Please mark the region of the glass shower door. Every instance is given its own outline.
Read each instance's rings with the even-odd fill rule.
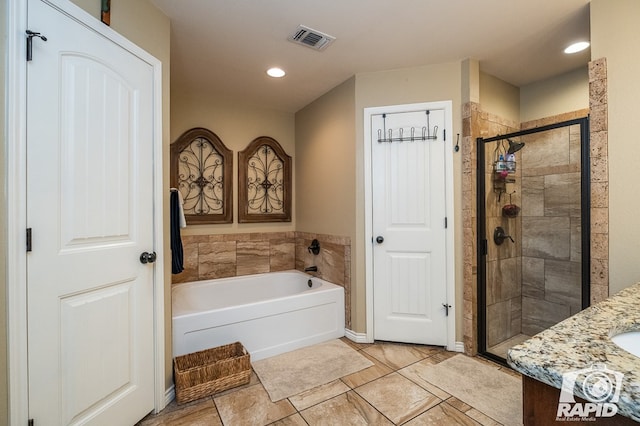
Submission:
[[[588,306],[589,280],[589,182],[588,159],[588,119],[585,118],[492,138],[478,139],[478,194],[478,285],[479,352],[503,362],[509,348],[548,328]]]

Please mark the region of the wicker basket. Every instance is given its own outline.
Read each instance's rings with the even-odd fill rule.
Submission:
[[[211,395],[233,387],[248,383],[250,379],[251,367],[249,354],[240,342],[230,344],[180,356],[174,358],[174,374],[177,403],[181,404]]]

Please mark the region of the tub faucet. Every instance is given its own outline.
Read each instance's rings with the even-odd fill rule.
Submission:
[[[317,272],[318,270],[317,266],[309,266],[311,267],[306,267],[304,271],[307,272]]]

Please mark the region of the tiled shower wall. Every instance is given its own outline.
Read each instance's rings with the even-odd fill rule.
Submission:
[[[544,330],[581,310],[581,155],[580,125],[575,125],[549,131],[528,135],[522,139],[527,144],[522,150],[522,279],[522,333],[532,335]]]
[[[502,206],[513,203],[521,207],[521,168],[521,152],[516,152],[516,172],[509,176],[509,182],[504,183],[494,171],[494,162],[498,160],[496,148],[502,145],[500,151],[505,152],[506,140],[484,144],[486,162],[485,169],[485,199],[486,227],[488,239],[488,250],[486,266],[487,282],[486,300],[487,304],[487,347],[491,347],[521,333],[521,315],[522,311],[521,296],[521,247],[520,243],[521,217],[509,218],[502,215]],[[491,237],[498,226],[514,239],[515,243],[508,239],[498,246]],[[501,126],[497,134],[513,132],[513,128]],[[485,125],[492,130],[496,130],[495,121],[486,121]]]
[[[526,143],[525,148],[516,153],[517,171],[512,177],[515,182],[506,184],[506,193],[497,192],[492,182],[497,178],[493,172],[494,153],[499,142],[486,144],[486,191],[485,198],[488,242],[487,269],[487,347],[491,347],[521,333],[532,336],[581,310],[581,243],[580,128],[575,126],[525,136],[519,139]],[[501,226],[517,243],[506,240],[498,247],[491,238],[496,226]],[[500,209],[506,203],[513,203],[523,208],[518,218],[504,218]]]
[[[184,253],[184,272],[172,276],[172,284],[194,281],[297,269],[301,271],[310,266],[317,266],[318,272],[312,274],[325,280],[344,287],[345,291],[345,319],[347,329],[351,328],[351,305],[350,301],[351,273],[351,249],[350,238],[328,235],[289,231],[291,232],[277,232],[204,235],[186,235],[182,237]],[[308,248],[314,238],[319,240],[321,249],[319,256],[308,252]]]
[[[464,287],[463,297],[464,301],[463,323],[465,353],[472,355],[477,352],[477,235],[477,209],[476,184],[477,157],[476,137],[487,137],[514,132],[518,129],[519,124],[490,113],[482,111],[479,104],[470,102],[464,105],[462,113],[463,123],[462,153],[463,195],[462,199],[464,255],[463,273]],[[486,268],[494,274],[500,274],[504,282],[509,274],[517,274],[517,263],[514,271],[509,265],[515,256],[513,247],[509,247],[510,241],[503,244],[503,254],[489,244],[490,258],[494,263]],[[497,309],[499,303],[513,299],[510,286],[505,286],[503,292],[501,284],[489,290],[493,295],[488,295]],[[492,334],[491,339],[496,341],[500,335],[510,333],[513,328],[517,328],[517,320],[512,323],[511,318],[504,318],[497,314],[492,321],[504,324]],[[493,191],[492,178],[487,178],[487,205],[495,206],[494,212],[487,211],[497,222],[497,200]],[[487,171],[492,169],[492,150],[487,148]],[[517,302],[513,306],[514,310],[503,310],[518,315]],[[493,228],[487,230],[493,236]]]

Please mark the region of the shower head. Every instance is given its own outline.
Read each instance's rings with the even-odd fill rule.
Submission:
[[[508,154],[513,154],[518,151],[522,149],[525,145],[525,143],[523,142],[515,142],[509,139],[507,139],[508,143],[509,143],[509,147],[507,151]]]

